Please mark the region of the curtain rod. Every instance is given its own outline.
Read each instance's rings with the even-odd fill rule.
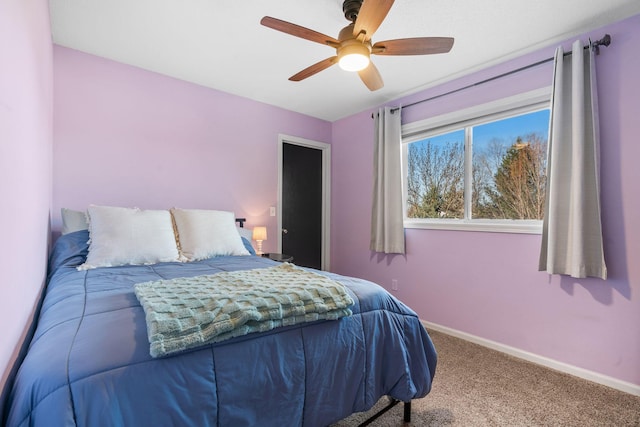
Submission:
[[[402,106],[403,109],[425,102],[429,101],[467,89],[484,84],[497,79],[540,65],[554,60],[554,56],[519,68],[514,70],[509,71],[466,86],[459,88],[415,102]],[[611,42],[611,36],[606,33],[604,37],[590,44],[595,50],[597,55],[599,53],[599,46],[609,46]],[[572,55],[571,51],[564,53],[564,56]],[[392,111],[396,111],[400,108],[393,108]],[[584,46],[585,51],[590,46]],[[372,113],[372,119],[374,116]]]

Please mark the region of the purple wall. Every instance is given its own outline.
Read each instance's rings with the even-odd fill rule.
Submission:
[[[60,207],[84,210],[89,203],[146,208],[207,208],[229,210],[246,217],[248,226],[265,225],[269,227],[269,236],[276,236],[276,217],[269,217],[269,207],[277,204],[277,142],[279,133],[330,143],[331,123],[135,68],[62,47],[54,46],[55,90],[54,105],[53,230],[60,230]],[[271,238],[264,243],[265,251],[274,251],[278,240]]]
[[[638,166],[640,125],[640,56],[636,54],[640,45],[640,15],[580,37],[598,39],[606,32],[612,34],[612,44],[597,57],[601,127],[601,153],[603,228],[609,277],[608,281],[552,276],[536,271],[541,237],[534,235],[407,229],[407,255],[383,257],[368,251],[371,195],[373,128],[369,110],[333,123],[332,147],[334,180],[332,228],[332,266],[335,272],[368,278],[390,289],[391,279],[399,280],[397,296],[410,304],[424,320],[640,386],[640,223],[637,218],[640,211],[640,170]],[[549,85],[553,77],[550,63],[481,86],[403,110],[403,124]],[[553,57],[555,46],[388,104],[403,105],[479,81],[545,58]]]
[[[49,231],[49,213],[51,197],[52,95],[52,78],[51,39],[47,1],[2,0],[0,5],[0,198],[2,205],[0,212],[0,222],[3,226],[0,250],[0,322],[2,329],[0,336],[0,391],[4,386],[33,316],[34,308],[45,279]]]

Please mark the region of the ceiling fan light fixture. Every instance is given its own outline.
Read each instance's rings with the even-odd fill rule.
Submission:
[[[339,61],[339,65],[343,70],[350,71],[358,71],[362,70],[368,66],[370,61],[370,50],[367,46],[360,43],[348,44],[340,48],[338,53]]]

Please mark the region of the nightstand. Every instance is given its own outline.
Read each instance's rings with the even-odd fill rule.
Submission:
[[[293,260],[293,256],[284,254],[276,253],[263,253],[262,256],[278,262],[292,262]]]

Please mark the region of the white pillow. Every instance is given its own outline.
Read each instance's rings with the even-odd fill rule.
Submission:
[[[170,212],[166,210],[145,210],[91,205],[88,209],[90,238],[88,255],[86,261],[77,269],[82,270],[99,267],[108,267],[122,265],[132,265],[153,264],[159,262],[180,261]]]
[[[62,226],[61,233],[62,235],[77,231],[84,230],[88,230],[88,224],[85,212],[73,210],[65,208],[61,208]]]
[[[237,227],[237,230],[240,236],[246,238],[250,243],[252,240],[252,229],[247,228],[243,227]]]
[[[211,210],[201,210],[193,209],[189,210],[174,208],[170,210],[174,218],[181,256],[188,261],[193,261],[210,258],[215,256],[232,255],[250,255],[244,246],[235,224],[235,217],[232,212]]]

